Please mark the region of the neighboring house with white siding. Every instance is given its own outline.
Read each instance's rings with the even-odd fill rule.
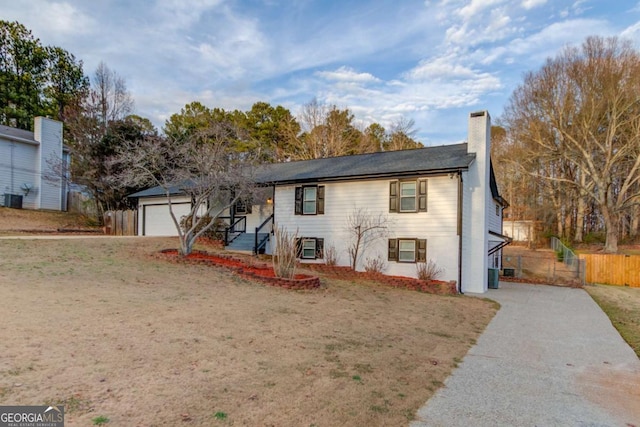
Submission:
[[[63,146],[63,126],[61,122],[42,117],[35,117],[34,122],[34,132],[14,128],[0,125],[0,205],[5,206],[21,207],[31,209],[66,210],[66,203],[67,191],[65,183],[61,176],[52,170],[50,163],[69,161],[69,155]]]
[[[444,270],[441,279],[457,281],[461,292],[486,292],[488,285],[488,268],[500,268],[500,249],[510,241],[502,233],[502,209],[508,205],[499,195],[490,159],[490,118],[487,111],[470,114],[468,143],[409,150],[376,153],[266,165],[257,175],[257,182],[270,190],[248,206],[236,206],[228,215],[228,223],[238,223],[230,233],[251,244],[247,249],[264,240],[266,253],[271,253],[269,233],[274,223],[301,237],[299,255],[301,262],[323,263],[327,247],[335,250],[338,265],[350,266],[347,248],[350,241],[347,218],[354,211],[365,208],[369,215],[386,217],[388,235],[366,246],[356,269],[363,271],[367,258],[380,258],[386,262],[385,274],[417,277],[416,263],[431,260]],[[139,234],[152,235],[149,224],[170,223],[165,196],[156,188],[131,195],[138,198],[139,216]],[[163,229],[163,235],[177,235],[174,227]]]

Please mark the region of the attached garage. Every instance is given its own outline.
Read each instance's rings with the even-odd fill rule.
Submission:
[[[171,217],[168,203],[161,203],[157,200],[154,201],[157,203],[140,203],[142,213],[139,226],[140,234],[144,236],[177,236],[178,232]],[[174,214],[179,221],[181,217],[188,215],[191,208],[191,202],[172,202],[172,209]]]
[[[138,219],[138,235],[143,236],[177,236],[178,232],[171,217],[166,193],[161,189],[157,187],[149,189],[130,195],[128,198],[137,199]],[[179,222],[180,218],[188,215],[191,209],[191,201],[190,197],[182,195],[177,189],[171,192],[171,204],[173,212]]]

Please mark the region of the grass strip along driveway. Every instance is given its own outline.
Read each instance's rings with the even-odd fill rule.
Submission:
[[[640,359],[640,288],[635,288],[606,285],[590,285],[585,287],[587,291],[607,315],[624,340],[628,343]]]
[[[90,238],[69,240],[0,240],[0,405],[66,404],[67,426],[83,426],[108,419],[110,425],[187,425],[191,426],[234,425],[322,426],[345,425],[385,426],[406,424],[464,356],[496,311],[494,302],[462,296],[436,296],[364,282],[352,282],[324,279],[321,288],[313,291],[290,291],[251,282],[212,267],[169,263],[151,255],[163,248],[176,247],[177,240],[157,238],[123,239]]]

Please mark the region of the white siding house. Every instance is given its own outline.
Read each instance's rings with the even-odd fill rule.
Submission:
[[[7,197],[16,196],[22,196],[22,207],[32,209],[66,210],[66,188],[60,174],[53,171],[51,165],[64,160],[67,154],[63,152],[63,128],[61,122],[42,117],[36,117],[34,121],[34,132],[27,131],[0,125],[0,205],[4,205]]]
[[[443,270],[442,280],[455,280],[461,292],[484,293],[488,287],[488,268],[500,268],[500,249],[510,240],[502,235],[502,211],[506,204],[498,193],[490,158],[490,117],[486,111],[470,114],[468,143],[401,151],[385,152],[266,165],[257,175],[257,182],[271,191],[254,202],[250,212],[230,212],[231,221],[241,217],[246,226],[236,234],[254,235],[245,241],[254,242],[256,226],[266,223],[259,233],[268,233],[274,224],[298,234],[300,262],[324,263],[326,250],[331,248],[337,256],[337,265],[350,266],[348,247],[351,242],[348,219],[350,214],[363,209],[370,217],[383,217],[387,234],[364,244],[356,269],[362,272],[368,260],[379,259],[385,263],[385,274],[417,277],[417,263],[431,260]],[[162,194],[155,188],[131,196],[138,197],[139,212],[149,208],[149,203],[161,203]],[[140,230],[145,230],[145,215],[140,215]],[[265,249],[268,254],[273,250],[268,241]]]

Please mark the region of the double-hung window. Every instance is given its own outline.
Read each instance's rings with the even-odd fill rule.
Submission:
[[[388,260],[404,263],[426,262],[427,239],[405,238],[400,238],[398,239],[389,239],[388,244]]]
[[[316,257],[316,240],[314,239],[303,239],[302,242],[302,252],[301,257],[305,259],[315,259]]]
[[[413,240],[406,240],[398,239],[398,262],[416,262],[416,241],[412,239]]]
[[[317,213],[317,187],[303,187],[303,215],[312,215]]]
[[[307,186],[295,187],[295,215],[315,215],[324,214],[324,202],[325,186],[309,185]]]
[[[427,212],[427,179],[391,181],[389,189],[389,211],[402,213]]]
[[[416,181],[409,181],[407,182],[400,182],[400,212],[416,212]]]
[[[312,259],[322,259],[324,256],[324,239],[315,237],[302,237],[296,239],[296,249],[298,258],[307,260]]]

